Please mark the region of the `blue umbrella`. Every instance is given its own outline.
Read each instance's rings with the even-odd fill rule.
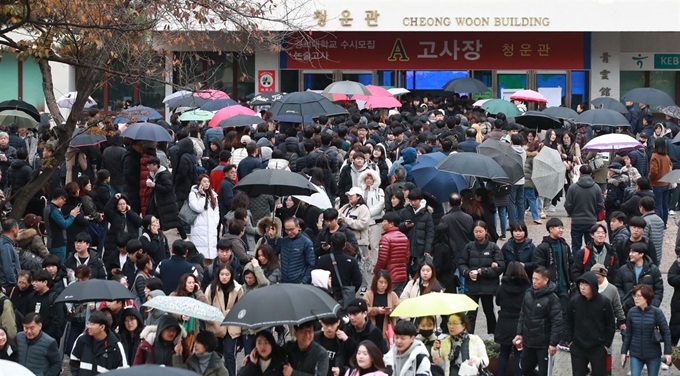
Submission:
[[[72,138],[69,144],[69,147],[75,148],[91,146],[94,146],[106,141],[106,136],[100,132],[98,132],[98,129],[92,129],[76,128],[72,134]]]
[[[232,99],[228,98],[219,99],[210,101],[202,105],[199,109],[206,111],[218,111],[226,107],[241,105]]]
[[[114,120],[114,124],[129,123],[142,122],[147,121],[151,119],[163,119],[163,116],[156,110],[152,108],[144,106],[136,106],[123,110]]]
[[[438,170],[435,167],[438,163],[446,158],[445,154],[439,152],[435,153],[427,154],[418,157],[417,162],[410,172],[414,178],[415,183],[423,192],[433,197],[439,203],[447,202],[450,194],[468,188],[468,183],[466,178],[462,175],[455,173]]]
[[[136,123],[130,125],[123,131],[121,135],[134,140],[138,140],[158,142],[172,142],[172,139],[166,129],[159,125],[152,123]]]

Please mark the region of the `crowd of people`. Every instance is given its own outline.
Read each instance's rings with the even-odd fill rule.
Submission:
[[[99,126],[108,137],[98,145],[72,148],[47,185],[31,200],[21,221],[2,220],[1,271],[0,359],[17,361],[39,376],[59,376],[65,354],[71,375],[92,375],[128,365],[153,364],[186,368],[203,375],[260,376],[457,375],[461,369],[485,370],[489,363],[485,340],[494,339],[500,346],[498,375],[546,375],[550,358],[559,349],[570,352],[573,375],[604,375],[607,358],[617,350],[635,376],[646,366],[649,376],[670,363],[671,348],[680,338],[680,304],[671,304],[670,325],[660,308],[664,285],[659,268],[667,223],[677,205],[680,189],[660,179],[680,164],[680,146],[670,142],[680,129],[675,125],[652,126],[652,116],[635,117],[633,127],[600,128],[581,125],[538,132],[508,121],[503,113],[491,115],[468,107],[455,95],[451,98],[414,98],[399,111],[360,111],[349,103],[349,116],[320,117],[311,125],[277,123],[263,110],[263,122],[255,127],[213,129],[202,123],[181,122],[175,114],[169,123],[158,121],[172,135],[173,143],[130,140],[121,136],[122,127],[91,111],[80,126]],[[246,293],[278,283],[313,284],[343,304],[342,314],[316,322],[252,331],[142,307],[146,301],[159,296],[185,296],[213,306],[226,315]],[[524,163],[524,178],[510,187],[482,181],[439,202],[422,188],[411,172],[421,154],[475,153],[487,138],[509,143]],[[0,184],[9,198],[45,170],[40,161],[53,155],[60,126],[31,131],[11,126],[0,134]],[[239,180],[259,169],[280,169],[303,175],[327,194],[334,207],[321,209],[293,196],[251,195],[235,188]],[[390,316],[400,302],[429,293],[465,294],[483,306],[487,335],[475,335],[477,311],[413,318]],[[93,279],[114,279],[129,288],[136,300],[74,304],[54,303],[65,287]],[[533,158],[544,148],[556,149],[565,165],[565,186],[555,197],[540,197],[532,182]],[[624,153],[580,153],[590,139],[611,132],[629,133],[645,145],[642,149]],[[563,239],[564,223],[552,213],[561,199],[571,220],[571,239]],[[670,286],[680,287],[680,256],[667,273]],[[534,244],[526,225],[545,227],[545,236]],[[622,349],[611,349],[616,330],[624,337]],[[179,214],[186,208],[195,214],[189,221]],[[176,231],[180,239],[169,243],[167,232]],[[244,360],[237,365],[237,352],[243,350]]]

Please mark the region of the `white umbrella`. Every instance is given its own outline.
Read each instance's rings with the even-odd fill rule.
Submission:
[[[488,101],[490,99],[480,99],[473,103],[473,107],[481,107],[484,103]]]
[[[565,173],[566,169],[558,152],[548,147],[544,147],[533,160],[532,181],[540,196],[545,197],[555,197],[562,188],[565,181]]]
[[[315,206],[323,210],[328,209],[333,207],[333,206],[328,196],[320,187],[310,183],[312,185],[316,188],[318,192],[314,193],[310,196],[300,195],[292,195],[296,198],[301,201],[305,202],[310,205]]]
[[[172,100],[176,98],[182,97],[188,95],[192,95],[192,92],[187,90],[182,90],[175,92],[167,96],[163,99],[163,103],[167,103],[167,102]]]
[[[62,95],[57,101],[58,107],[70,109],[76,101],[77,92],[70,92]],[[92,97],[88,97],[87,101],[84,108],[89,108],[97,105],[96,101]]]
[[[24,376],[35,376],[35,374],[25,367],[16,362],[11,361],[7,360],[0,360],[0,375]]]
[[[410,91],[404,88],[389,88],[391,89],[387,89],[393,96],[400,95],[408,93],[410,93]]]
[[[202,320],[217,322],[222,322],[225,316],[219,309],[208,304],[206,304],[194,298],[183,296],[158,296],[144,303],[143,306],[161,310],[169,313],[191,317]]]

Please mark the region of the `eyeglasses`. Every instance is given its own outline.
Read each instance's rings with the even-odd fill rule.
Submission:
[[[284,231],[288,233],[294,232],[297,228],[285,228]]]
[[[633,295],[634,300],[636,298],[643,298],[643,296],[639,294],[635,294],[637,295]]]

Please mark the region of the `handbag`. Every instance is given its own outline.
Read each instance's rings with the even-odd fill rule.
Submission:
[[[654,328],[653,335],[653,343],[654,341],[657,345],[665,341],[664,340],[662,334],[661,334],[658,326]]]
[[[592,168],[593,172],[597,171],[603,168],[604,168],[604,159],[602,155],[598,154],[595,155],[595,156],[588,161],[588,165]]]
[[[343,286],[340,275],[334,255],[331,250],[330,255],[332,262],[333,267],[336,274],[340,289],[341,289],[342,298],[337,302],[345,309],[349,303],[356,297],[356,291],[354,286]]]
[[[198,215],[198,213],[197,213],[191,209],[190,205],[188,200],[186,200],[182,206],[182,207],[179,212],[179,218],[185,223],[191,226],[193,225]]]

